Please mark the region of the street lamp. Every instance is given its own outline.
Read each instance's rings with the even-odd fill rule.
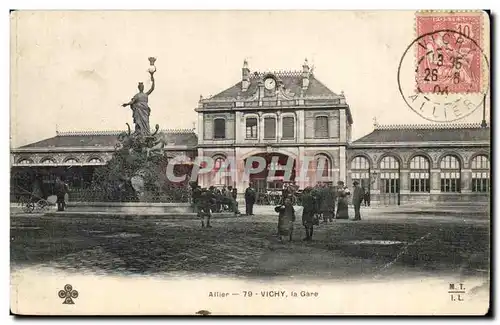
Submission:
[[[486,104],[486,95],[485,93],[483,100],[483,118],[481,123],[481,127],[484,128],[488,127],[487,126],[486,119],[485,120]]]

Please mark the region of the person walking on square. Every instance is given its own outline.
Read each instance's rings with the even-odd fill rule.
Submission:
[[[313,198],[314,202],[314,223],[315,225],[319,225],[319,221],[321,217],[321,212],[320,214],[321,208],[321,204],[322,200],[321,193],[321,189],[319,183],[317,183],[311,190],[311,194]]]
[[[219,212],[223,212],[223,206],[221,202],[222,202],[222,194],[220,189],[215,189],[216,204],[216,212],[221,213]]]
[[[210,205],[210,211],[213,212],[219,212],[220,208],[220,202],[217,198],[217,192],[215,186],[210,186],[208,189],[208,191],[210,195],[210,201],[209,199]]]
[[[352,220],[361,220],[360,211],[361,204],[364,198],[364,194],[365,194],[363,190],[359,185],[360,184],[356,181],[353,182],[354,188],[352,202],[354,207],[355,215],[354,219]]]
[[[324,216],[326,220],[327,219],[331,222],[333,222],[333,219],[335,215],[336,189],[333,185],[329,185],[326,190],[326,203],[327,207],[326,208],[326,212],[324,212]]]
[[[329,187],[324,182],[320,189],[320,207],[319,212],[323,219],[323,223],[327,224],[328,223],[330,207],[331,203],[330,196],[330,192]]]
[[[315,209],[315,204],[314,199],[311,192],[313,188],[308,187],[304,189],[302,199],[303,212],[302,215],[302,223],[305,228],[306,236],[303,240],[306,241],[311,241],[313,234],[314,219]]]
[[[365,189],[364,196],[364,202],[365,206],[370,206],[370,193],[369,189]]]
[[[291,197],[286,197],[284,200],[284,204],[275,208],[275,211],[279,213],[278,222],[278,229],[280,241],[283,242],[287,236],[290,242],[293,240],[293,224],[296,219],[295,215],[295,211],[293,207]]]
[[[199,201],[202,193],[201,186],[197,185],[198,184],[193,184],[192,187],[192,199],[193,211],[194,213],[198,213],[199,207]]]
[[[336,219],[349,219],[348,206],[348,201],[347,196],[351,195],[350,194],[350,191],[344,186],[344,182],[340,181],[336,184],[338,184],[337,195],[338,200],[337,205],[337,212]]]
[[[252,184],[249,184],[249,186],[245,191],[245,195],[246,215],[249,216],[253,216],[253,207],[255,203],[256,197],[256,192]]]
[[[201,221],[202,228],[212,228],[210,223],[211,215],[211,210],[216,202],[215,194],[211,190],[203,189],[198,202],[198,216],[201,218],[202,222]]]
[[[56,178],[55,189],[57,200],[57,206],[58,210],[56,211],[64,211],[65,209],[66,204],[65,200],[65,196],[68,192],[68,187],[59,176]]]

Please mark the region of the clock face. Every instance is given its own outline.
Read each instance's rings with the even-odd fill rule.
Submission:
[[[264,85],[266,89],[270,90],[275,88],[276,83],[274,79],[272,78],[268,78],[264,81]]]

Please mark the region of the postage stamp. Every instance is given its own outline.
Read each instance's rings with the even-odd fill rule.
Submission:
[[[484,105],[489,89],[489,45],[488,41],[489,33],[488,25],[483,22],[489,19],[488,15],[481,11],[468,12],[452,11],[424,11],[415,13],[416,36],[414,40],[409,44],[401,59],[398,69],[398,84],[400,92],[407,105],[416,113],[427,120],[434,122],[450,122],[463,119]]]
[[[417,12],[416,17],[416,27],[417,37],[424,36],[416,45],[417,51],[416,79],[418,91],[425,93],[438,91],[452,93],[463,93],[480,92],[483,85],[483,74],[484,64],[481,59],[483,15],[479,12]]]

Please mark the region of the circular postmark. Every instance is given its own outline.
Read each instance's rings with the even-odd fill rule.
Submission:
[[[454,30],[443,29],[424,34],[415,39],[404,52],[398,67],[398,84],[400,93],[408,106],[416,113],[427,120],[435,122],[450,122],[465,118],[481,106],[486,99],[489,87],[489,62],[483,50],[473,38]]]

